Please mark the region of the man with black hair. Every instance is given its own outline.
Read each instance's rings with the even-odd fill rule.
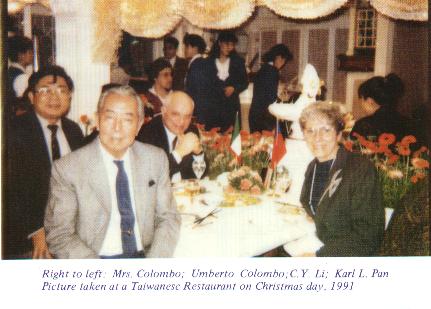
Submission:
[[[7,181],[6,198],[5,203],[3,257],[8,259],[19,258],[50,258],[51,255],[46,244],[43,222],[45,209],[48,198],[50,173],[52,162],[57,159],[80,147],[83,137],[82,132],[78,125],[65,117],[70,107],[72,93],[74,88],[72,80],[61,66],[49,66],[32,74],[29,80],[28,97],[32,106],[31,111],[15,118],[11,123],[7,135],[7,151],[6,155],[7,163],[6,177]]]
[[[8,54],[9,62],[8,73],[7,96],[7,112],[14,111],[19,98],[22,97],[27,87],[30,73],[33,60],[33,45],[31,40],[26,37],[17,35],[8,38]]]
[[[10,62],[8,73],[9,83],[14,93],[15,97],[21,97],[26,89],[27,88],[29,75],[27,73],[28,67],[33,64],[33,46],[31,40],[23,36],[13,36],[8,39],[8,46],[9,50],[8,55]]]
[[[187,70],[187,61],[183,58],[177,56],[178,46],[179,46],[179,42],[176,38],[171,36],[164,37],[163,46],[164,59],[170,62],[172,67],[173,77],[172,90],[184,90],[184,80]]]
[[[194,116],[195,114],[198,123],[205,124],[208,111],[207,105],[210,98],[210,93],[211,85],[208,78],[208,64],[205,58],[202,57],[206,49],[206,44],[204,40],[201,36],[194,34],[186,34],[183,40],[185,47],[185,55],[188,60],[189,58],[188,70],[185,82],[185,90],[192,98],[195,103]]]

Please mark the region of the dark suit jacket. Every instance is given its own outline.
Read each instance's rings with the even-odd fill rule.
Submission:
[[[4,222],[5,252],[4,256],[19,254],[30,251],[32,247],[31,240],[28,240],[28,235],[36,231],[43,226],[44,213],[48,197],[51,166],[48,150],[40,123],[35,113],[31,111],[15,119],[7,132],[7,184]],[[81,144],[83,138],[82,131],[76,123],[66,118],[62,118],[62,127],[71,150],[77,149]]]
[[[272,103],[276,101],[277,97],[279,78],[279,71],[273,66],[265,62],[257,73],[254,81],[252,102],[251,104],[249,118],[250,131],[252,132],[266,130],[272,130],[275,126],[275,117],[270,114],[267,107]]]
[[[222,131],[223,131],[234,125],[236,113],[240,111],[240,105],[239,94],[248,87],[248,78],[244,60],[236,54],[235,54],[230,57],[229,76],[225,81],[220,80],[217,75],[216,59],[212,57],[208,58],[208,72],[212,86],[209,117],[206,124],[206,129],[210,129],[216,127],[220,127]],[[224,88],[231,85],[235,90],[233,94],[229,97],[224,96]]]
[[[164,128],[161,115],[155,117],[147,124],[142,127],[136,139],[141,142],[150,144],[158,147],[163,149],[168,156],[169,164],[170,178],[174,173],[180,172],[182,179],[192,179],[196,178],[192,168],[193,158],[193,154],[190,154],[184,157],[180,163],[178,164],[173,156],[169,151],[168,137]],[[192,132],[199,136],[198,129],[194,125],[190,125],[185,133]],[[207,166],[206,171],[208,170],[208,163],[205,165]]]
[[[183,91],[184,89],[184,81],[188,68],[188,61],[185,59],[177,56],[176,59],[173,69],[173,80],[172,89],[175,90],[179,90]]]
[[[211,99],[211,87],[215,86],[211,84],[208,72],[208,63],[207,59],[201,57],[194,60],[191,64],[187,73],[186,78],[185,90],[192,98],[195,104],[194,113],[199,124],[205,124],[208,117],[209,106]]]
[[[305,178],[300,200],[308,214],[314,218],[317,234],[324,246],[316,252],[316,256],[371,256],[377,254],[383,238],[385,219],[380,182],[375,168],[369,160],[356,154],[351,153],[340,147],[335,161],[330,173],[326,188],[330,187],[329,191],[322,195],[315,214],[312,211],[309,205],[309,199],[314,168],[316,159],[310,163],[305,174]]]

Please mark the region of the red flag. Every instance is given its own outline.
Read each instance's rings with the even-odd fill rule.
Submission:
[[[277,125],[275,133],[273,148],[272,153],[272,159],[271,166],[273,170],[286,153],[286,149],[284,139],[282,135],[279,131],[278,129],[278,125]]]

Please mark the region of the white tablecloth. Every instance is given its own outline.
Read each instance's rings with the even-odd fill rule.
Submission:
[[[199,226],[192,222],[196,219],[189,214],[195,214],[203,216],[209,213],[218,206],[223,199],[223,187],[215,181],[202,180],[201,184],[206,188],[208,192],[193,197],[193,203],[189,196],[175,194],[180,213],[182,213],[182,222],[179,240],[173,257],[249,257],[258,255],[291,241],[310,235],[314,235],[315,227],[313,223],[306,219],[305,211],[300,208],[280,204],[276,202],[285,201],[284,197],[271,197],[266,194],[260,195],[260,203],[248,206],[220,207],[221,211],[205,220]]]

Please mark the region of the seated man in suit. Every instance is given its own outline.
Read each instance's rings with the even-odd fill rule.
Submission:
[[[175,37],[169,36],[164,38],[163,47],[164,59],[170,62],[173,70],[173,83],[172,90],[184,90],[184,81],[187,70],[187,60],[178,56],[177,55],[178,48],[179,42]]]
[[[141,99],[130,86],[121,86],[111,88],[103,92],[99,100],[96,123],[99,131],[99,137],[92,142],[58,161],[53,165],[50,189],[50,194],[45,217],[45,225],[49,250],[58,258],[123,258],[158,257],[169,257],[173,255],[179,232],[180,220],[172,193],[169,179],[168,160],[162,149],[135,141],[135,137],[144,121],[144,111]]]
[[[167,104],[162,107],[162,115],[154,118],[142,128],[137,137],[137,140],[154,145],[163,149],[168,156],[169,160],[169,166],[172,182],[176,182],[182,179],[186,179],[201,178],[205,172],[207,168],[201,144],[200,143],[198,130],[191,122],[194,106],[194,102],[186,93],[179,91],[174,91],[171,96]]]
[[[45,231],[43,227],[44,213],[48,197],[51,165],[53,161],[80,147],[83,137],[82,132],[78,125],[65,117],[70,107],[72,93],[74,88],[72,80],[60,66],[49,66],[32,74],[29,80],[28,95],[32,107],[30,111],[14,119],[7,131],[7,149],[6,153],[7,161],[7,183],[4,228],[4,258],[51,258],[45,239]]]

